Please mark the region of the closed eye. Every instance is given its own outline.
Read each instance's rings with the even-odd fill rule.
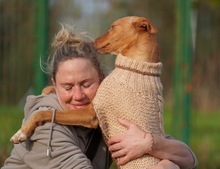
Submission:
[[[81,85],[83,86],[81,87],[85,88],[89,88],[91,85],[91,83],[85,83]]]
[[[65,89],[66,91],[70,91],[72,88],[72,86],[65,86]]]
[[[85,80],[81,82],[81,86],[84,88],[88,88],[94,83],[90,80],[89,79]]]

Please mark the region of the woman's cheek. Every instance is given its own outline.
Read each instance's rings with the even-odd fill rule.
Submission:
[[[98,88],[98,84],[97,86],[94,86],[90,89],[89,94],[89,98],[91,102],[94,98],[96,94]]]
[[[72,97],[70,93],[68,92],[63,92],[61,93],[60,94],[60,99],[64,102],[66,103],[71,101]]]

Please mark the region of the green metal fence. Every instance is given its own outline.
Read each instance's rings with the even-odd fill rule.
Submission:
[[[12,0],[5,0],[0,2],[0,46],[0,81],[1,85],[0,90],[0,104],[11,104],[18,103],[25,93],[33,89],[31,87],[34,83],[34,89],[37,89],[33,91],[39,92],[40,89],[45,82],[42,74],[39,69],[39,56],[42,55],[43,56],[46,48],[47,42],[47,28],[47,12],[46,14],[47,6],[47,1],[41,0],[34,1],[24,0],[20,1]],[[34,79],[38,79],[35,82]]]
[[[191,5],[191,0],[177,0],[177,14],[176,47],[175,63],[174,80],[174,107],[173,114],[174,112],[173,125],[173,129],[174,135],[182,140],[187,143],[189,143],[190,120],[191,100],[191,77],[192,55],[192,41],[190,21]]]

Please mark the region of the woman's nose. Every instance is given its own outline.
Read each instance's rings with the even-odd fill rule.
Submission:
[[[81,88],[80,87],[76,87],[73,94],[74,100],[80,100],[84,98],[85,96],[85,95]]]

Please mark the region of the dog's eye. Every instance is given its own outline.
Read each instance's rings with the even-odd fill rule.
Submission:
[[[144,25],[141,25],[141,27],[146,29],[147,31],[147,27],[148,28],[146,24],[142,24]]]
[[[112,25],[111,28],[112,29],[116,26],[114,25]]]

